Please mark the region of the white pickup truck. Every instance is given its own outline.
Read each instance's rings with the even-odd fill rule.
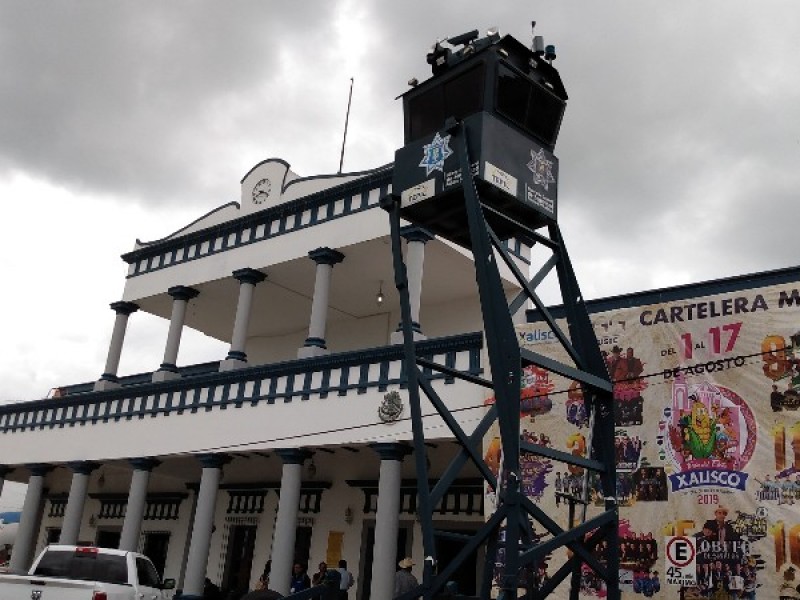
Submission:
[[[22,575],[8,574],[0,575],[0,599],[5,600],[162,600],[167,598],[163,591],[174,589],[175,582],[171,578],[162,582],[156,569],[147,557],[137,553],[105,548],[63,545],[50,545],[44,549],[34,562],[28,574]]]

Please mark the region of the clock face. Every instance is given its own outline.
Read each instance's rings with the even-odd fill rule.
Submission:
[[[252,193],[252,197],[255,204],[262,204],[270,197],[271,189],[271,184],[270,180],[265,178],[257,182],[253,188]]]

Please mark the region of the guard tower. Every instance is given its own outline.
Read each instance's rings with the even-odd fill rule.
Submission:
[[[619,598],[616,487],[612,386],[557,222],[558,160],[553,154],[568,96],[553,62],[556,50],[536,36],[530,49],[512,37],[490,32],[481,39],[477,30],[438,42],[427,56],[433,76],[402,95],[405,123],[405,146],[396,152],[392,193],[382,201],[390,216],[395,279],[400,294],[408,385],[419,487],[418,516],[422,527],[425,562],[421,587],[403,598],[434,598],[460,563],[481,544],[487,547],[481,598],[490,598],[493,573],[499,568],[496,584],[503,598],[544,598],[570,576],[570,598],[578,599],[581,570],[587,566],[606,583],[609,599]],[[472,251],[492,379],[473,377],[417,355],[400,239],[401,217]],[[587,458],[520,441],[521,368],[532,364],[580,383],[590,420]],[[431,512],[466,462],[473,461],[499,499],[496,510],[474,536],[455,536],[434,531]],[[530,453],[584,469],[583,497],[570,497],[570,527],[562,528],[520,490],[520,453]],[[493,389],[496,401],[473,434],[465,434],[432,388],[425,372],[435,370]],[[462,447],[442,478],[432,488],[421,483],[428,481],[419,390],[430,400]],[[529,300],[533,303],[571,359],[570,365],[520,347],[511,317]],[[546,248],[550,254],[530,281],[511,259],[502,241],[511,237]],[[555,269],[569,327],[564,332],[536,294],[537,286]],[[500,431],[502,450],[501,476],[496,478],[482,457],[482,438],[495,421]],[[441,535],[460,538],[465,547],[445,569],[437,569],[435,537]],[[550,554],[566,546],[568,559],[545,582],[535,581],[536,567]],[[587,519],[589,471],[599,474],[605,505],[600,514]],[[503,292],[496,257],[506,262],[524,290],[509,304]]]

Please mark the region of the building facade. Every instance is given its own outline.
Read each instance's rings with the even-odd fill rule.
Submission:
[[[378,200],[390,191],[392,166],[360,174],[299,178],[279,159],[258,164],[241,180],[241,201],[223,206],[166,238],[137,246],[123,257],[129,266],[123,297],[111,302],[109,350],[96,381],[63,386],[56,397],[0,406],[0,480],[28,483],[11,562],[14,569],[26,569],[36,552],[49,542],[84,543],[143,551],[190,598],[201,597],[206,577],[226,591],[251,589],[269,563],[271,588],[288,592],[292,565],[347,560],[356,582],[350,596],[360,600],[389,598],[397,560],[407,555],[422,563],[422,538],[416,512],[418,482],[409,456],[412,438],[387,217]],[[630,598],[778,597],[790,588],[800,561],[800,357],[800,267],[590,301],[587,305],[615,386],[622,590]],[[410,224],[402,229],[417,353],[464,372],[489,377],[471,254]],[[521,436],[528,442],[585,454],[587,417],[579,390],[570,381],[530,367],[523,376]],[[477,471],[466,467],[435,509],[436,528],[454,532],[476,531],[494,504]],[[562,526],[567,526],[567,496],[580,494],[581,474],[539,458],[522,462],[526,494]],[[167,338],[153,350],[153,371],[130,375],[117,373],[127,327],[135,327],[139,310],[169,320]],[[466,433],[473,432],[491,400],[482,389],[446,375],[431,373],[432,385]],[[434,479],[459,450],[447,427],[423,399],[428,460]],[[230,345],[218,362],[180,365],[181,332],[189,326]],[[534,311],[517,329],[522,346],[561,359],[553,336]],[[476,552],[454,576],[462,593],[477,592],[485,557]],[[602,585],[584,569],[581,597],[604,597]],[[439,564],[445,566],[461,546],[444,538],[436,545]],[[506,242],[524,272],[530,249],[511,239]],[[495,429],[484,440],[487,464],[497,467]],[[683,565],[674,547],[693,547],[694,561]],[[501,271],[509,299],[519,290],[509,272]],[[603,499],[591,488],[589,514]],[[554,555],[543,576],[565,558]],[[562,585],[555,596],[570,597]]]
[[[129,265],[122,299],[113,299],[107,360],[94,382],[63,386],[53,398],[0,406],[0,478],[29,484],[10,567],[24,570],[46,542],[84,543],[144,551],[166,577],[174,577],[185,597],[200,597],[206,576],[224,590],[251,589],[270,561],[270,587],[287,593],[293,563],[335,565],[344,558],[355,577],[354,598],[388,598],[397,560],[407,555],[422,560],[421,538],[415,516],[417,482],[409,455],[412,435],[402,368],[399,302],[394,285],[388,218],[377,203],[391,188],[392,166],[357,174],[300,178],[280,159],[258,163],[241,181],[241,202],[226,204],[164,239],[141,244],[122,257]],[[420,353],[450,367],[479,375],[486,365],[471,254],[410,224],[403,229],[412,311]],[[153,371],[130,376],[118,373],[127,327],[135,327],[139,310],[169,319],[167,339],[153,351]],[[476,472],[466,469],[437,508],[437,522],[443,529],[461,531],[475,529],[483,518],[483,485]],[[445,375],[434,375],[433,386],[468,433],[483,415],[484,391]],[[181,332],[188,326],[229,344],[229,351],[216,363],[180,365]],[[457,450],[446,427],[431,406],[423,406],[431,472],[435,475]],[[483,562],[478,555],[458,575],[462,591],[474,591]],[[529,249],[511,239],[508,243],[523,270]],[[518,291],[510,272],[503,272],[510,297]],[[441,544],[444,561],[458,550]]]

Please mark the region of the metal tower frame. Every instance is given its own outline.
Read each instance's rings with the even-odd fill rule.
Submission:
[[[492,380],[471,375],[416,355],[407,278],[401,243],[401,198],[394,193],[382,198],[381,205],[389,213],[395,282],[400,296],[405,370],[413,431],[415,466],[419,484],[418,517],[421,525],[425,558],[422,584],[398,600],[433,599],[465,559],[480,546],[486,546],[486,561],[479,598],[489,599],[497,551],[504,550],[505,559],[498,585],[502,599],[518,598],[518,588],[527,589],[520,598],[545,598],[570,575],[570,599],[578,599],[582,564],[586,564],[606,583],[609,600],[619,599],[618,517],[614,447],[614,418],[612,386],[556,219],[548,220],[546,236],[483,202],[476,187],[467,146],[467,124],[449,119],[445,127],[454,141],[463,183],[464,201]],[[581,383],[589,419],[588,459],[520,440],[520,400],[522,367],[532,364]],[[567,497],[570,507],[570,528],[564,529],[520,490],[520,453],[536,455],[584,469],[582,498]],[[498,506],[476,533],[469,535],[435,532],[432,516],[435,508],[468,460],[472,462],[498,497]],[[436,371],[494,390],[496,401],[470,436],[463,430],[433,388],[425,369]],[[438,481],[429,488],[420,389],[460,444],[460,450]],[[532,301],[576,366],[569,365],[520,347],[511,317],[528,301]],[[493,223],[502,222],[517,233],[513,236],[547,248],[553,252],[530,281],[517,267],[486,218],[489,213]],[[569,332],[563,332],[536,293],[536,288],[554,268],[558,276]],[[499,482],[482,456],[482,440],[495,420],[500,427],[503,476]],[[566,546],[572,554],[541,588],[533,585],[533,571],[552,551]],[[462,541],[464,547],[445,568],[437,570],[435,537],[439,536]],[[586,520],[590,471],[599,473],[605,505],[600,515]],[[513,273],[523,291],[509,304],[505,296],[495,255],[500,257]],[[539,524],[550,536],[539,541],[531,524]],[[576,504],[582,505],[580,523],[574,523]],[[598,555],[598,544],[605,539],[605,556]]]

